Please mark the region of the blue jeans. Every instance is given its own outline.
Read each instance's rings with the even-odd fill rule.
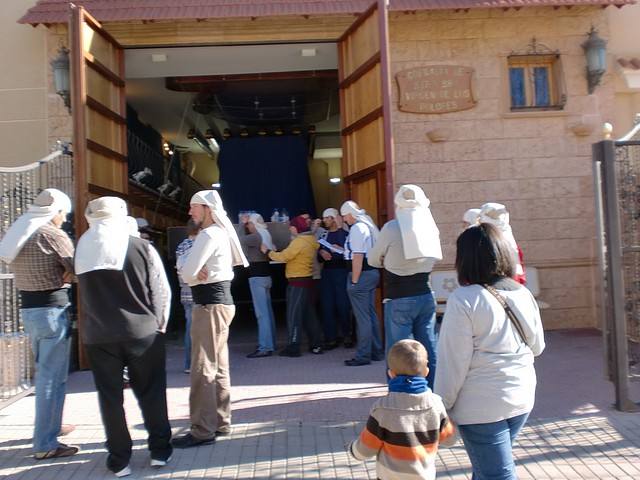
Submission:
[[[273,351],[275,348],[275,321],[274,314],[271,302],[271,296],[270,291],[272,287],[272,278],[268,276],[256,276],[248,279],[252,300],[257,322],[258,330],[258,351]]]
[[[348,274],[347,291],[356,320],[357,342],[357,350],[354,359],[360,361],[369,361],[373,358],[383,357],[380,327],[375,303],[376,297],[376,287],[378,283],[380,275],[378,270],[374,269],[362,270],[358,283],[354,285],[351,284],[352,272]]]
[[[429,372],[427,376],[428,386],[433,389],[436,369],[437,357],[436,314],[436,303],[432,292],[423,295],[389,299],[385,299],[384,308],[385,342],[386,352],[397,342],[404,339],[414,339],[423,345],[427,351],[429,362]]]
[[[192,315],[192,311],[195,304],[192,299],[191,301],[181,301],[185,314],[185,320],[186,322],[184,338],[185,350],[185,370],[190,370],[191,364],[191,343],[190,334]]]
[[[70,331],[70,319],[66,307],[42,307],[22,309],[22,320],[25,330],[29,335],[34,356],[36,373],[35,378],[36,399],[35,406],[34,452],[39,453],[57,449],[59,443],[57,439],[61,426],[69,365],[70,343],[69,337]]]
[[[350,305],[346,287],[348,272],[346,268],[325,268],[322,270],[322,275],[320,283],[321,287],[321,293],[320,297],[324,334],[324,338],[326,342],[335,342],[338,335],[338,326],[339,324],[342,336],[346,339],[351,338],[350,323]]]
[[[517,480],[515,465],[512,452],[512,446],[516,437],[527,420],[529,412],[512,418],[496,422],[481,424],[458,425],[460,435],[463,441],[473,468],[472,480]]]

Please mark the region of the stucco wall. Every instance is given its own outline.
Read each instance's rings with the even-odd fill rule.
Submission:
[[[640,3],[619,8],[611,8],[606,11],[609,17],[611,34],[607,46],[609,54],[609,67],[612,75],[616,91],[615,100],[615,117],[613,123],[613,138],[619,138],[625,135],[631,128],[636,116],[640,111],[640,71],[632,68],[625,70],[617,63],[617,59],[622,58],[628,60],[634,58],[640,58],[640,32],[638,28],[640,21]],[[632,86],[630,86],[627,76],[631,77]]]
[[[540,298],[551,306],[542,312],[546,329],[598,326],[600,321],[597,305],[599,297],[595,211],[592,175],[591,145],[600,139],[600,124],[612,119],[613,91],[608,78],[592,95],[588,95],[585,74],[586,61],[581,45],[593,23],[605,39],[608,33],[606,18],[599,8],[551,9],[525,8],[520,10],[481,10],[391,15],[390,23],[393,129],[395,144],[395,184],[416,183],[423,187],[432,204],[432,211],[440,228],[445,257],[438,267],[451,269],[455,258],[455,241],[461,230],[461,216],[468,209],[492,200],[502,203],[508,208],[515,237],[524,252],[525,264],[539,268],[541,288]],[[513,51],[524,51],[534,36],[539,43],[560,51],[568,97],[564,111],[530,114],[513,114],[508,111],[506,56]],[[463,111],[436,115],[399,112],[398,91],[394,78],[395,73],[413,67],[438,64],[460,65],[476,69],[472,83],[477,106]],[[438,129],[445,139],[433,142],[426,133]]]
[[[0,77],[0,141],[3,150],[0,156],[0,166],[16,166],[31,163],[45,156],[49,152],[45,140],[47,127],[46,120],[46,70],[44,66],[45,27],[34,28],[18,24],[17,20],[34,2],[30,0],[15,0],[10,2],[3,2],[2,13],[0,17],[0,37],[2,44],[0,51],[0,63],[4,72]]]

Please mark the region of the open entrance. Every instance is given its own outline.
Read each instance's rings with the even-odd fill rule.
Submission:
[[[169,196],[181,186],[185,177],[190,177],[204,188],[219,188],[225,207],[233,219],[242,211],[257,211],[268,221],[276,209],[282,217],[283,210],[292,215],[301,208],[315,215],[330,206],[339,206],[344,197],[342,179],[337,47],[335,43],[244,45],[134,49],[125,50],[126,91],[129,135],[138,139],[153,138],[156,149],[166,142],[164,166],[145,165],[143,159],[130,169],[146,187],[170,189]],[[161,166],[164,172],[153,171]],[[180,190],[173,195],[179,198]]]
[[[71,45],[74,80],[74,141],[77,161],[87,174],[78,180],[78,202],[82,209],[88,198],[103,195],[125,195],[137,216],[151,204],[153,217],[160,212],[158,225],[170,226],[186,222],[186,210],[160,203],[163,197],[188,204],[191,192],[217,184],[231,218],[242,210],[256,210],[269,220],[274,209],[286,209],[294,215],[299,208],[314,214],[328,206],[338,206],[346,197],[354,199],[381,224],[387,219],[393,185],[393,153],[391,136],[387,21],[385,0],[376,0],[335,43],[288,43],[186,47],[171,46],[149,49],[123,48],[82,9],[72,5]],[[290,175],[303,164],[307,170]],[[302,196],[290,198],[283,195],[292,192]],[[79,221],[77,235],[85,230]]]

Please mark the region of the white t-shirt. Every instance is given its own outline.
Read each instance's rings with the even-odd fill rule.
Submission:
[[[177,267],[182,280],[190,286],[214,283],[227,280],[232,280],[234,276],[233,269],[233,260],[229,236],[225,229],[214,223],[199,233],[187,254],[177,258]],[[208,274],[207,280],[202,281],[198,280],[198,275],[202,267],[206,267]]]
[[[366,256],[373,246],[375,242],[374,238],[370,230],[366,224],[362,222],[357,222],[350,227],[349,234],[346,238],[344,256],[345,260],[353,260],[353,253],[360,253]]]

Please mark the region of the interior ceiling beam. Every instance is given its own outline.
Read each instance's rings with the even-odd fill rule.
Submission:
[[[203,91],[211,92],[216,90],[216,88],[222,89],[232,83],[264,81],[307,80],[313,79],[320,81],[328,81],[335,82],[338,77],[338,70],[322,70],[320,71],[306,71],[280,72],[245,74],[173,77],[167,77],[165,81],[167,89],[175,91],[186,91],[190,92]]]

